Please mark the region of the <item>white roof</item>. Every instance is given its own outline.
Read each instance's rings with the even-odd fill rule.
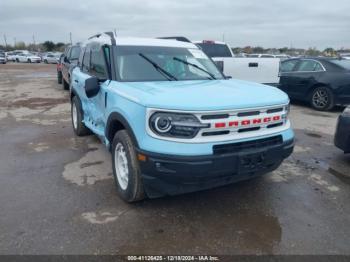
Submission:
[[[117,47],[118,46],[149,46],[170,47],[195,48],[198,49],[198,47],[192,43],[174,40],[165,39],[149,38],[127,37],[120,37],[116,36],[115,38]],[[95,37],[85,42],[85,44],[89,43],[91,41],[97,41],[106,44],[111,44],[111,38],[105,34],[102,34],[99,38]]]

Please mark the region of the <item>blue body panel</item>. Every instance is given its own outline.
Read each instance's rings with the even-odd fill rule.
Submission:
[[[84,82],[89,76],[76,67],[73,71],[72,78],[72,89],[80,98],[84,112],[84,123],[108,145],[109,142],[105,135],[106,123],[111,113],[116,112],[123,116],[130,126],[138,143],[139,149],[149,152],[188,156],[211,155],[213,145],[251,140],[270,136],[263,136],[217,143],[183,143],[163,140],[152,137],[146,133],[146,107],[173,110],[205,111],[250,108],[284,104],[289,103],[289,98],[285,93],[274,87],[237,80],[173,81],[147,82],[118,82],[108,80],[101,84],[101,89],[97,96],[89,99],[85,95]],[[278,134],[282,135],[284,141],[293,140],[294,134],[291,128]]]

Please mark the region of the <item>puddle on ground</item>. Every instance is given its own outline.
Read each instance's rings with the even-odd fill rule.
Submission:
[[[35,109],[45,107],[53,107],[56,105],[63,104],[67,103],[67,98],[47,98],[33,97],[23,100],[18,100],[12,103],[11,106],[16,107],[26,107],[31,109]]]
[[[100,181],[114,178],[112,177],[112,167],[110,154],[103,144],[98,142],[96,143],[88,144],[89,149],[94,149],[92,150],[87,150],[87,153],[81,158],[77,161],[65,165],[64,170],[62,175],[66,180],[79,186],[92,185]]]

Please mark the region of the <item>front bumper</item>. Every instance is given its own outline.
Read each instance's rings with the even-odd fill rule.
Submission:
[[[187,193],[216,187],[259,176],[275,170],[281,163],[287,157],[293,152],[294,140],[282,141],[282,136],[279,136],[281,140],[278,144],[270,144],[265,142],[266,139],[260,139],[255,141],[255,146],[250,141],[251,146],[240,149],[236,148],[234,152],[223,152],[211,155],[201,156],[178,156],[153,153],[136,150],[140,153],[146,156],[147,161],[139,161],[145,190],[149,198]]]
[[[339,148],[345,152],[343,153],[350,153],[350,117],[348,116],[340,115],[338,119],[335,136],[334,139],[334,144]]]

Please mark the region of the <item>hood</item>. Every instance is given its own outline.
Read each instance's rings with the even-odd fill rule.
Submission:
[[[178,110],[199,110],[203,111],[250,108],[267,106],[288,103],[289,99],[285,93],[275,87],[244,81],[231,79],[229,80],[216,80],[194,81],[170,81],[148,82],[125,82],[121,83],[113,82],[116,92],[125,97],[147,107]]]

